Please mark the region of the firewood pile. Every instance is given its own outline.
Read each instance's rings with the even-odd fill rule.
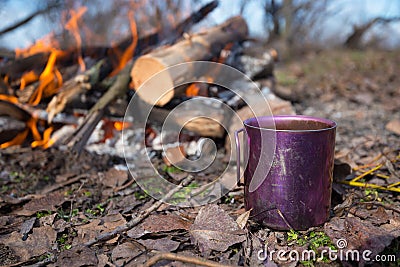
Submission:
[[[267,50],[248,37],[248,28],[244,19],[239,16],[231,18],[219,25],[205,29],[199,33],[189,34],[190,28],[205,17],[218,6],[217,0],[207,4],[176,25],[168,36],[156,32],[142,36],[140,26],[130,19],[131,34],[112,47],[78,46],[66,50],[36,46],[1,55],[0,68],[0,148],[30,147],[35,148],[63,147],[80,152],[85,148],[95,150],[100,153],[106,151],[105,147],[115,146],[121,136],[121,131],[127,126],[123,122],[126,109],[130,100],[137,93],[141,101],[138,105],[155,104],[146,127],[146,145],[156,150],[159,142],[160,126],[172,109],[189,98],[204,97],[218,99],[233,109],[242,120],[252,117],[252,112],[243,100],[227,89],[217,85],[210,79],[208,83],[195,83],[176,86],[179,78],[186,73],[171,73],[167,71],[168,67],[182,63],[194,61],[210,61],[226,64],[243,72],[252,79],[256,80],[263,93],[269,101],[273,114],[290,114],[294,113],[290,103],[277,98],[269,88],[274,86],[273,68],[278,54],[274,49]],[[183,114],[177,123],[185,129],[183,133],[188,144],[192,141],[198,142],[203,137],[212,138],[229,152],[232,146],[231,140],[225,140],[228,132],[232,132],[242,126],[231,122],[230,117],[211,105],[203,107],[221,113],[218,121],[200,117],[188,122],[184,117],[191,114]],[[160,91],[137,90],[145,81],[159,71],[166,71],[168,85],[175,89],[164,93],[160,84]],[[250,86],[244,82],[237,81],[244,93]],[[229,130],[220,125],[230,125]],[[208,77],[206,72],[202,77]],[[123,155],[122,151],[115,153]]]

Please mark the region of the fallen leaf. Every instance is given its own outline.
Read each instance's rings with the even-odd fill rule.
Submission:
[[[345,239],[345,245],[342,249],[344,254],[351,250],[356,250],[361,251],[370,250],[372,253],[370,257],[371,258],[378,254],[387,246],[391,243],[393,239],[397,237],[393,232],[387,232],[381,227],[374,226],[374,225],[366,220],[362,220],[356,217],[349,217],[343,218],[333,217],[331,221],[325,224],[324,229],[325,233],[330,237],[335,244],[341,239]],[[360,258],[360,264],[364,263],[364,259]]]
[[[125,214],[129,212],[135,208],[139,205],[142,204],[142,201],[137,199],[136,198],[133,194],[124,197],[118,200],[113,200],[113,204],[112,208],[115,209],[121,209],[123,214]]]
[[[151,250],[155,250],[165,252],[170,252],[174,251],[179,248],[180,242],[179,242],[172,240],[168,237],[163,237],[165,238],[153,239],[138,240],[138,242],[145,246],[147,249]]]
[[[63,250],[57,258],[57,262],[52,266],[97,266],[98,264],[98,260],[94,251],[87,247],[83,246],[79,246],[75,247],[70,250]]]
[[[153,233],[166,232],[178,230],[189,230],[191,223],[183,219],[179,216],[174,214],[153,214],[148,217],[140,224],[136,227],[132,229],[127,232],[128,236],[132,238],[139,238],[144,235],[149,233]]]
[[[19,257],[15,255],[14,251],[9,247],[2,243],[0,243],[0,266],[9,265],[15,264],[15,263],[19,262]]]
[[[53,213],[55,214],[48,215],[43,217],[39,219],[39,224],[42,226],[52,226],[56,217],[57,217],[57,213]],[[66,221],[62,220],[63,221],[65,222]]]
[[[0,234],[3,235],[8,234],[14,231],[18,231],[23,223],[24,219],[23,217],[18,216],[0,216]]]
[[[8,235],[2,236],[0,238],[0,243],[4,244],[14,251],[15,255],[18,256],[21,261],[26,261],[32,257],[39,256],[50,250],[51,250],[53,243],[56,239],[57,233],[49,226],[43,226],[45,227],[35,228],[32,229],[32,234],[29,234],[25,241],[22,240],[22,235],[18,232],[14,232]]]
[[[118,266],[122,266],[126,264],[132,260],[134,258],[141,254],[144,250],[140,245],[128,242],[126,242],[120,245],[119,245],[113,249],[111,257],[113,263],[117,265]]]
[[[117,213],[117,214],[108,215],[100,219],[96,219],[92,220],[89,224],[82,225],[76,227],[77,232],[77,236],[73,239],[73,245],[76,245],[84,243],[94,238],[103,232],[107,231],[111,231],[120,226],[124,225],[127,222],[121,214]],[[106,242],[106,243],[110,244],[115,242],[119,236],[116,237]]]
[[[252,209],[251,209],[238,216],[238,218],[236,220],[237,225],[238,223],[239,228],[244,229],[244,228],[246,225],[250,215],[250,213]]]
[[[65,198],[64,195],[60,192],[57,192],[46,195],[43,197],[36,199],[34,199],[27,203],[23,206],[22,210],[18,210],[14,212],[13,213],[13,214],[26,216],[30,216],[34,214],[39,211],[55,211],[57,206],[58,206],[65,202]]]
[[[103,178],[102,176],[100,182],[104,185],[111,188],[115,188],[123,185],[128,179],[128,175],[127,171],[125,171],[117,170],[115,167],[111,168],[106,172],[105,172]]]
[[[190,229],[190,234],[192,243],[197,244],[203,254],[206,254],[213,250],[224,252],[231,246],[237,243],[243,242],[245,239],[244,231],[240,229],[237,223],[222,209],[218,205],[212,204],[200,209],[194,223]]]
[[[394,119],[392,120],[387,123],[385,128],[389,131],[394,133],[398,135],[400,135],[400,120],[396,119]]]
[[[101,267],[112,266],[112,264],[110,263],[108,258],[107,255],[103,254],[101,254],[97,256],[98,261],[98,265],[96,266]]]
[[[338,161],[340,160],[335,160],[333,172],[333,175],[334,181],[341,181],[343,180],[352,172],[351,167],[350,165],[344,162]]]
[[[20,232],[24,239],[26,239],[28,236],[28,234],[32,229],[36,221],[36,217],[34,217],[27,220],[22,224]]]

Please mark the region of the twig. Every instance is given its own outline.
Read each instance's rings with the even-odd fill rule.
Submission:
[[[377,170],[383,166],[383,164],[379,164],[379,165],[375,167],[370,170],[365,172],[353,179],[352,178],[352,182],[355,182],[359,180],[367,175],[372,173]]]
[[[119,234],[129,230],[137,225],[150,215],[150,213],[158,209],[161,205],[167,201],[176,193],[180,191],[182,187],[186,186],[192,182],[194,178],[192,175],[190,175],[182,181],[179,186],[175,187],[171,190],[161,199],[145,210],[138,216],[133,219],[124,225],[118,227],[114,230],[109,232],[103,233],[93,239],[89,241],[84,244],[86,246],[91,246],[95,244],[100,242],[109,240],[113,238]]]
[[[59,7],[61,5],[57,2],[56,4],[50,5],[43,9],[36,11],[23,19],[20,21],[3,29],[0,31],[0,35],[2,35],[9,32],[14,30],[23,25],[27,23],[37,16],[48,12],[55,8]]]
[[[125,184],[119,187],[114,188],[114,190],[112,191],[117,192],[118,192],[132,185],[135,181],[134,179],[133,179],[129,181]]]
[[[72,147],[75,151],[81,152],[87,141],[91,135],[96,126],[103,116],[105,110],[109,103],[110,103],[118,97],[123,94],[129,89],[128,85],[130,81],[130,70],[132,66],[133,62],[127,64],[123,70],[119,73],[115,82],[108,90],[91,109],[86,117],[84,121],[74,133],[65,142],[68,147]]]
[[[208,260],[198,257],[194,257],[176,254],[174,253],[159,253],[148,260],[144,265],[144,267],[150,267],[158,262],[158,261],[163,260],[180,261],[186,263],[204,266],[211,267],[232,267],[232,265],[228,265],[220,264],[216,262]]]
[[[293,230],[294,229],[287,220],[284,216],[282,212],[281,212],[279,208],[276,209],[278,214],[282,219],[286,225],[287,225],[289,229]]]
[[[375,184],[358,182],[350,181],[339,181],[338,183],[364,188],[371,188],[385,190],[397,192],[400,192],[400,188],[399,188],[392,186],[393,187],[385,186],[380,186]]]

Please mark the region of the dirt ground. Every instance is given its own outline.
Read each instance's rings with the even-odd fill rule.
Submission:
[[[333,266],[367,264],[375,266],[398,266],[400,262],[400,193],[392,191],[345,185],[341,182],[361,176],[357,182],[386,186],[400,182],[400,53],[373,51],[323,51],[305,54],[279,63],[276,72],[278,86],[276,90],[277,95],[292,102],[298,114],[311,115],[333,119],[338,122],[331,218],[325,225],[304,231],[280,232],[261,227],[247,217],[244,209],[242,188],[235,189],[213,205],[194,208],[182,208],[166,205],[159,205],[141,222],[125,231],[117,231],[138,218],[156,202],[142,191],[125,170],[117,170],[112,166],[125,163],[124,159],[110,156],[99,156],[84,152],[79,156],[67,151],[52,148],[45,151],[26,148],[10,148],[0,151],[0,265],[99,266],[141,266],[151,259],[158,262],[156,266],[195,266],[199,257],[213,261],[218,266],[229,265],[272,266]],[[324,248],[338,249],[338,239],[344,239],[347,243],[343,250],[371,250],[370,258],[376,259],[377,254],[387,261],[369,263],[365,260],[331,260],[320,255]],[[312,249],[321,259],[283,260],[276,257],[262,261],[256,254],[266,246],[270,250],[283,249],[288,254],[291,250],[301,251]],[[116,229],[115,234],[88,247],[89,240]],[[210,262],[202,261],[203,266],[213,266]]]

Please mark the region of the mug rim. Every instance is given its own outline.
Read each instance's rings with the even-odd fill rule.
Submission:
[[[332,130],[336,128],[338,124],[334,121],[329,119],[312,116],[304,115],[273,115],[271,116],[266,116],[254,117],[244,120],[243,123],[245,127],[261,130],[277,132],[289,132],[308,133],[308,132],[312,133]],[[309,120],[325,124],[328,126],[320,129],[294,130],[286,129],[276,129],[275,127],[276,123],[276,119],[281,120],[279,121],[290,120]],[[268,128],[259,127],[255,126],[249,124],[255,120],[259,120],[261,119],[273,119],[274,123],[274,129]]]

